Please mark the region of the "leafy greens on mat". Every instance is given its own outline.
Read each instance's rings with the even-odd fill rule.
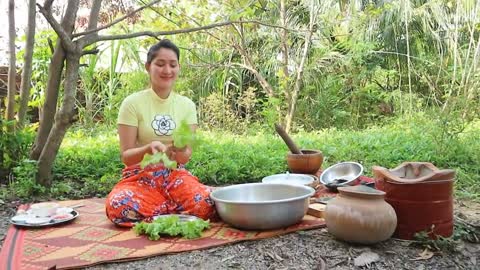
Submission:
[[[171,216],[167,217],[162,217],[158,218],[151,223],[143,222],[137,223],[133,228],[133,229],[137,235],[146,234],[150,240],[156,240],[160,239],[161,234],[173,236],[177,236],[180,235],[185,238],[190,239],[196,238],[200,237],[202,231],[209,228],[210,224],[208,220],[197,219],[192,221],[180,221],[179,216]]]

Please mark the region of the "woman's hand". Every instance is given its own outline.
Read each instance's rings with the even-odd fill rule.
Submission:
[[[148,145],[150,146],[149,151],[150,154],[154,154],[158,152],[166,152],[167,150],[168,149],[166,145],[159,141],[153,141]]]
[[[189,160],[191,156],[191,148],[187,146],[182,148],[178,148],[172,145],[172,146],[167,147],[166,153],[169,159],[181,164],[186,164]]]

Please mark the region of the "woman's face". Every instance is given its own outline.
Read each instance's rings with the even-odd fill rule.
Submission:
[[[179,72],[180,67],[177,58],[177,56],[173,50],[165,48],[160,48],[157,52],[155,57],[151,63],[146,63],[146,68],[150,76],[151,83],[154,90],[167,91],[171,90],[173,86]]]

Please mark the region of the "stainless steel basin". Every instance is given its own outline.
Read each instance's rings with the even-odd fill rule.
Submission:
[[[215,202],[217,212],[223,221],[235,227],[242,229],[259,230],[283,228],[294,224],[302,220],[308,208],[309,202],[308,198],[314,194],[314,189],[307,186],[300,186],[285,184],[261,183],[251,183],[228,186],[213,191],[210,196]]]
[[[363,166],[356,162],[342,162],[334,165],[324,170],[320,176],[320,182],[325,185],[333,184],[336,181],[342,181],[336,186],[344,186],[349,185],[359,177],[363,174]]]

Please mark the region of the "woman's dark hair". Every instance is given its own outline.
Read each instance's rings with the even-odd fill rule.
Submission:
[[[158,51],[162,48],[173,50],[176,54],[178,62],[180,58],[180,53],[179,49],[174,43],[167,39],[163,39],[151,47],[150,48],[147,55],[147,63],[151,63],[154,58],[155,58]]]

